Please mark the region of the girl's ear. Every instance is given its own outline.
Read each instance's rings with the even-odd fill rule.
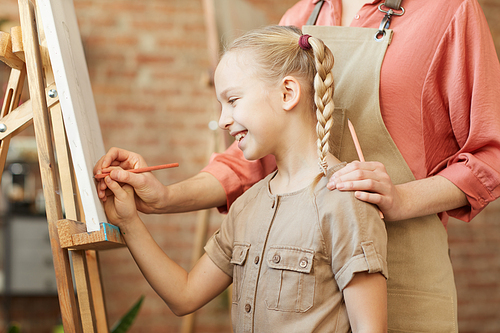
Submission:
[[[302,94],[301,87],[299,82],[296,77],[290,76],[286,76],[282,81],[281,87],[282,89],[282,106],[284,110],[289,111],[293,109],[299,102],[301,97],[301,92]]]

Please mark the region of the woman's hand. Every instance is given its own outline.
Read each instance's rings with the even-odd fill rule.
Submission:
[[[465,193],[445,177],[437,175],[396,185],[393,184],[383,164],[378,162],[352,162],[332,175],[327,185],[330,190],[337,189],[343,191],[355,191],[355,196],[360,200],[377,205],[383,214],[386,221],[397,221],[434,214],[460,208],[469,204]]]
[[[400,220],[402,215],[401,210],[403,204],[400,193],[395,185],[394,185],[383,164],[379,162],[360,162],[356,161],[346,165],[346,166],[333,174],[327,185],[330,190],[337,189],[341,191],[355,191],[355,197],[363,201],[377,205],[382,212],[386,220]]]

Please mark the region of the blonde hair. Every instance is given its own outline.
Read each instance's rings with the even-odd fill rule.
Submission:
[[[224,52],[251,50],[256,62],[259,77],[271,83],[277,83],[287,75],[296,75],[309,84],[304,91],[309,92],[314,91],[314,101],[316,108],[316,115],[317,121],[316,130],[318,137],[317,145],[321,172],[326,176],[328,165],[326,159],[329,149],[329,137],[333,122],[333,113],[334,109],[333,96],[334,84],[332,70],[334,62],[333,54],[329,49],[320,39],[313,37],[308,38],[311,49],[304,49],[299,46],[299,40],[302,35],[301,29],[290,26],[271,26],[251,31],[236,39]]]

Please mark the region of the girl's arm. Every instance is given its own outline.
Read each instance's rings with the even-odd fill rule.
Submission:
[[[110,176],[114,181],[130,185],[135,189],[137,209],[148,214],[171,213],[184,212],[222,206],[226,203],[226,197],[225,190],[216,178],[207,172],[202,172],[186,180],[168,186],[161,184],[159,180],[151,173],[146,173],[136,174],[124,171],[117,168],[111,172]],[[119,167],[125,170],[148,166],[141,155],[119,148],[111,148],[96,164],[94,168],[94,174],[101,173],[103,169],[111,167]],[[99,198],[104,202],[109,199],[112,199],[111,193],[105,181],[101,180],[98,184],[97,188]]]
[[[114,193],[105,202],[105,208],[109,221],[120,228],[122,234],[133,257],[141,271],[152,287],[176,315],[184,315],[195,311],[226,289],[232,283],[232,278],[227,275],[212,262],[207,255],[203,256],[189,273],[167,256],[155,241],[138,215],[134,201],[134,189],[127,184],[122,187],[108,176],[105,180],[107,187]]]
[[[353,332],[363,332],[378,333],[387,332],[387,290],[385,277],[379,273],[371,273],[363,272],[361,273],[356,273],[351,281],[343,291],[345,301],[349,319],[351,326]]]

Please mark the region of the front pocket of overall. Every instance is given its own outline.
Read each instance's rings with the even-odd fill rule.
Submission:
[[[313,305],[315,285],[315,277],[313,273],[313,267],[314,251],[297,247],[283,246],[271,246],[267,254],[266,261],[268,268],[266,274],[266,303],[267,309],[290,312],[304,312],[310,309]]]
[[[248,253],[251,244],[245,243],[234,243],[233,248],[232,257],[230,263],[233,264],[233,287],[232,302],[237,303],[241,297],[242,289],[244,283],[244,279],[245,275],[244,272],[245,264]]]

